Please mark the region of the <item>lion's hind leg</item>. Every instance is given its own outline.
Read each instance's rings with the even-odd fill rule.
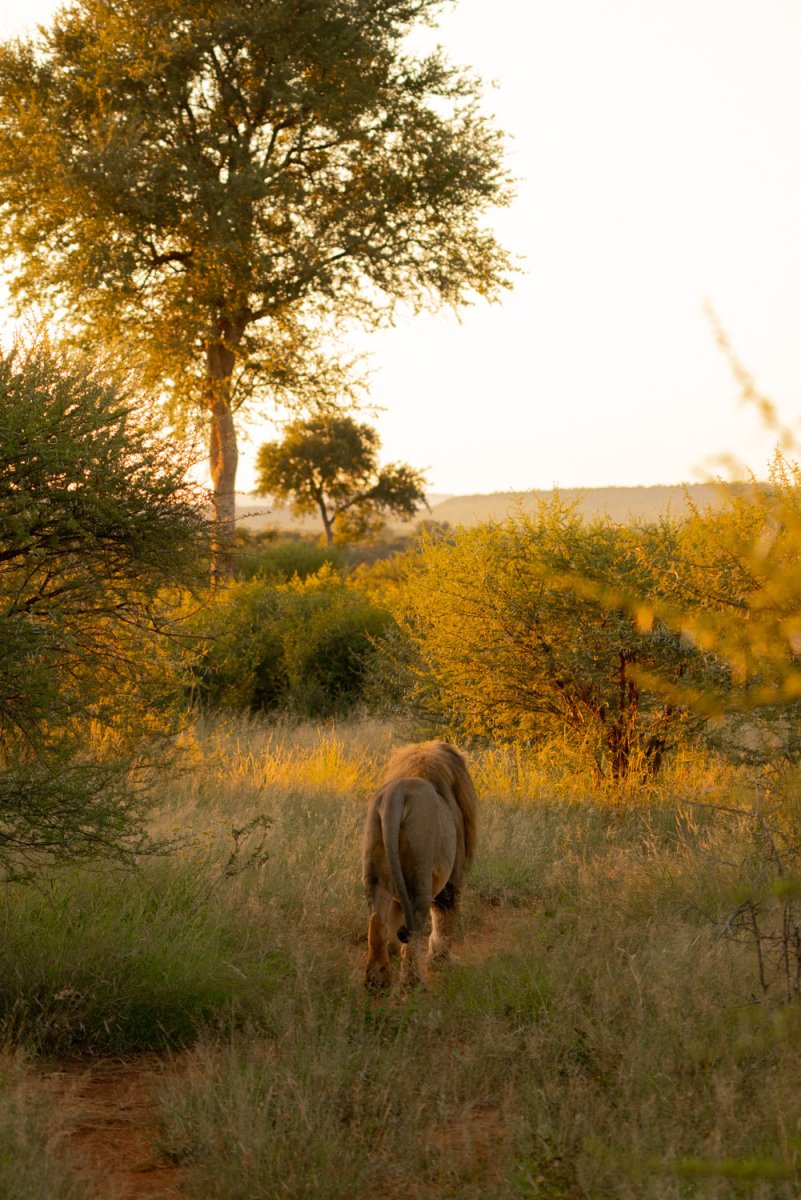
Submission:
[[[372,990],[386,990],[391,984],[391,975],[385,924],[382,914],[378,911],[373,911],[370,916],[368,927],[368,955],[365,976],[365,986]]]
[[[425,935],[418,932],[409,935],[408,940],[402,945],[401,956],[400,981],[402,987],[406,989],[418,986],[422,983],[420,964],[425,947]]]
[[[400,981],[402,986],[407,989],[421,985],[423,981],[420,966],[426,951],[428,918],[428,902],[422,897],[413,902],[415,913],[415,930],[405,929],[402,933],[404,940],[401,951]]]
[[[452,941],[458,925],[460,894],[450,881],[436,896],[431,907],[432,930],[428,946],[427,962],[432,969],[436,969],[450,958]]]
[[[403,911],[401,905],[393,898],[390,908],[387,923],[387,950],[390,958],[399,956],[402,952],[402,938],[406,937],[403,921]]]

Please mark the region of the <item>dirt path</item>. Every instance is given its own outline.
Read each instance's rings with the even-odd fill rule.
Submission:
[[[186,1170],[168,1160],[160,1151],[156,1096],[166,1078],[187,1069],[180,1056],[163,1058],[153,1053],[110,1059],[50,1062],[39,1074],[52,1099],[54,1124],[59,1129],[66,1160],[86,1178],[86,1200],[180,1200]],[[473,914],[464,938],[454,947],[456,961],[468,964],[480,963],[512,947],[518,938],[520,922],[488,906]],[[473,1157],[497,1136],[498,1114],[472,1109],[464,1115],[465,1143]],[[348,948],[354,979],[360,983],[365,951],[363,938]],[[436,989],[439,981],[433,976],[428,984]],[[450,1137],[454,1127],[453,1118],[449,1123]]]
[[[63,1135],[66,1159],[87,1179],[87,1200],[171,1200],[181,1195],[182,1169],[165,1158],[158,1150],[158,1127],[155,1095],[167,1072],[176,1065],[155,1055],[140,1055],[116,1060],[101,1060],[88,1064],[54,1063],[44,1072]]]

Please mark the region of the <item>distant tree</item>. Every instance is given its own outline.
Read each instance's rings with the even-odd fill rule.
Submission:
[[[406,464],[378,465],[379,437],[376,429],[349,416],[324,415],[295,421],[288,425],[281,441],[262,445],[257,456],[257,487],[259,491],[290,503],[294,512],[301,515],[317,512],[321,517],[327,546],[332,546],[337,532],[340,540],[357,540],[367,532],[376,518],[389,514],[410,520],[425,502],[423,475]]]
[[[138,843],[144,812],[136,779],[148,764],[142,747],[154,744],[168,724],[162,646],[176,628],[168,597],[174,588],[207,578],[208,524],[202,493],[188,485],[173,451],[131,412],[131,402],[103,372],[41,344],[0,354],[0,873],[21,874],[40,861],[126,851]]]
[[[510,260],[484,222],[486,211],[510,198],[499,133],[479,109],[480,85],[470,73],[451,67],[439,51],[417,60],[406,51],[412,27],[432,21],[443,0],[71,0],[33,40],[8,42],[0,48],[0,243],[17,299],[68,311],[70,327],[90,343],[120,341],[185,416],[201,417],[208,428],[216,520],[215,571],[222,576],[233,572],[237,437],[234,412],[250,397],[266,392],[308,399],[341,391],[348,370],[325,353],[318,330],[346,319],[374,325],[387,318],[399,300],[420,308],[494,296],[509,282]]]

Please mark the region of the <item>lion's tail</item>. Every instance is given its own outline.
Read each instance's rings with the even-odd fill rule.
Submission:
[[[416,932],[417,926],[416,918],[403,874],[400,856],[399,837],[404,805],[403,786],[396,782],[385,787],[380,804],[380,812],[383,842],[393,884],[402,907],[406,926],[409,933]]]

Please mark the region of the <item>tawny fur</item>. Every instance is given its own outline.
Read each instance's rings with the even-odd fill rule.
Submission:
[[[428,945],[428,963],[436,963],[447,958],[458,915],[464,872],[474,856],[477,827],[477,797],[463,754],[445,742],[432,741],[403,747],[392,755],[384,781],[370,802],[366,822],[363,855],[363,876],[370,913],[366,981],[371,988],[390,985],[390,954],[402,951],[401,981],[408,985],[419,979],[418,958],[431,912],[432,930]]]

